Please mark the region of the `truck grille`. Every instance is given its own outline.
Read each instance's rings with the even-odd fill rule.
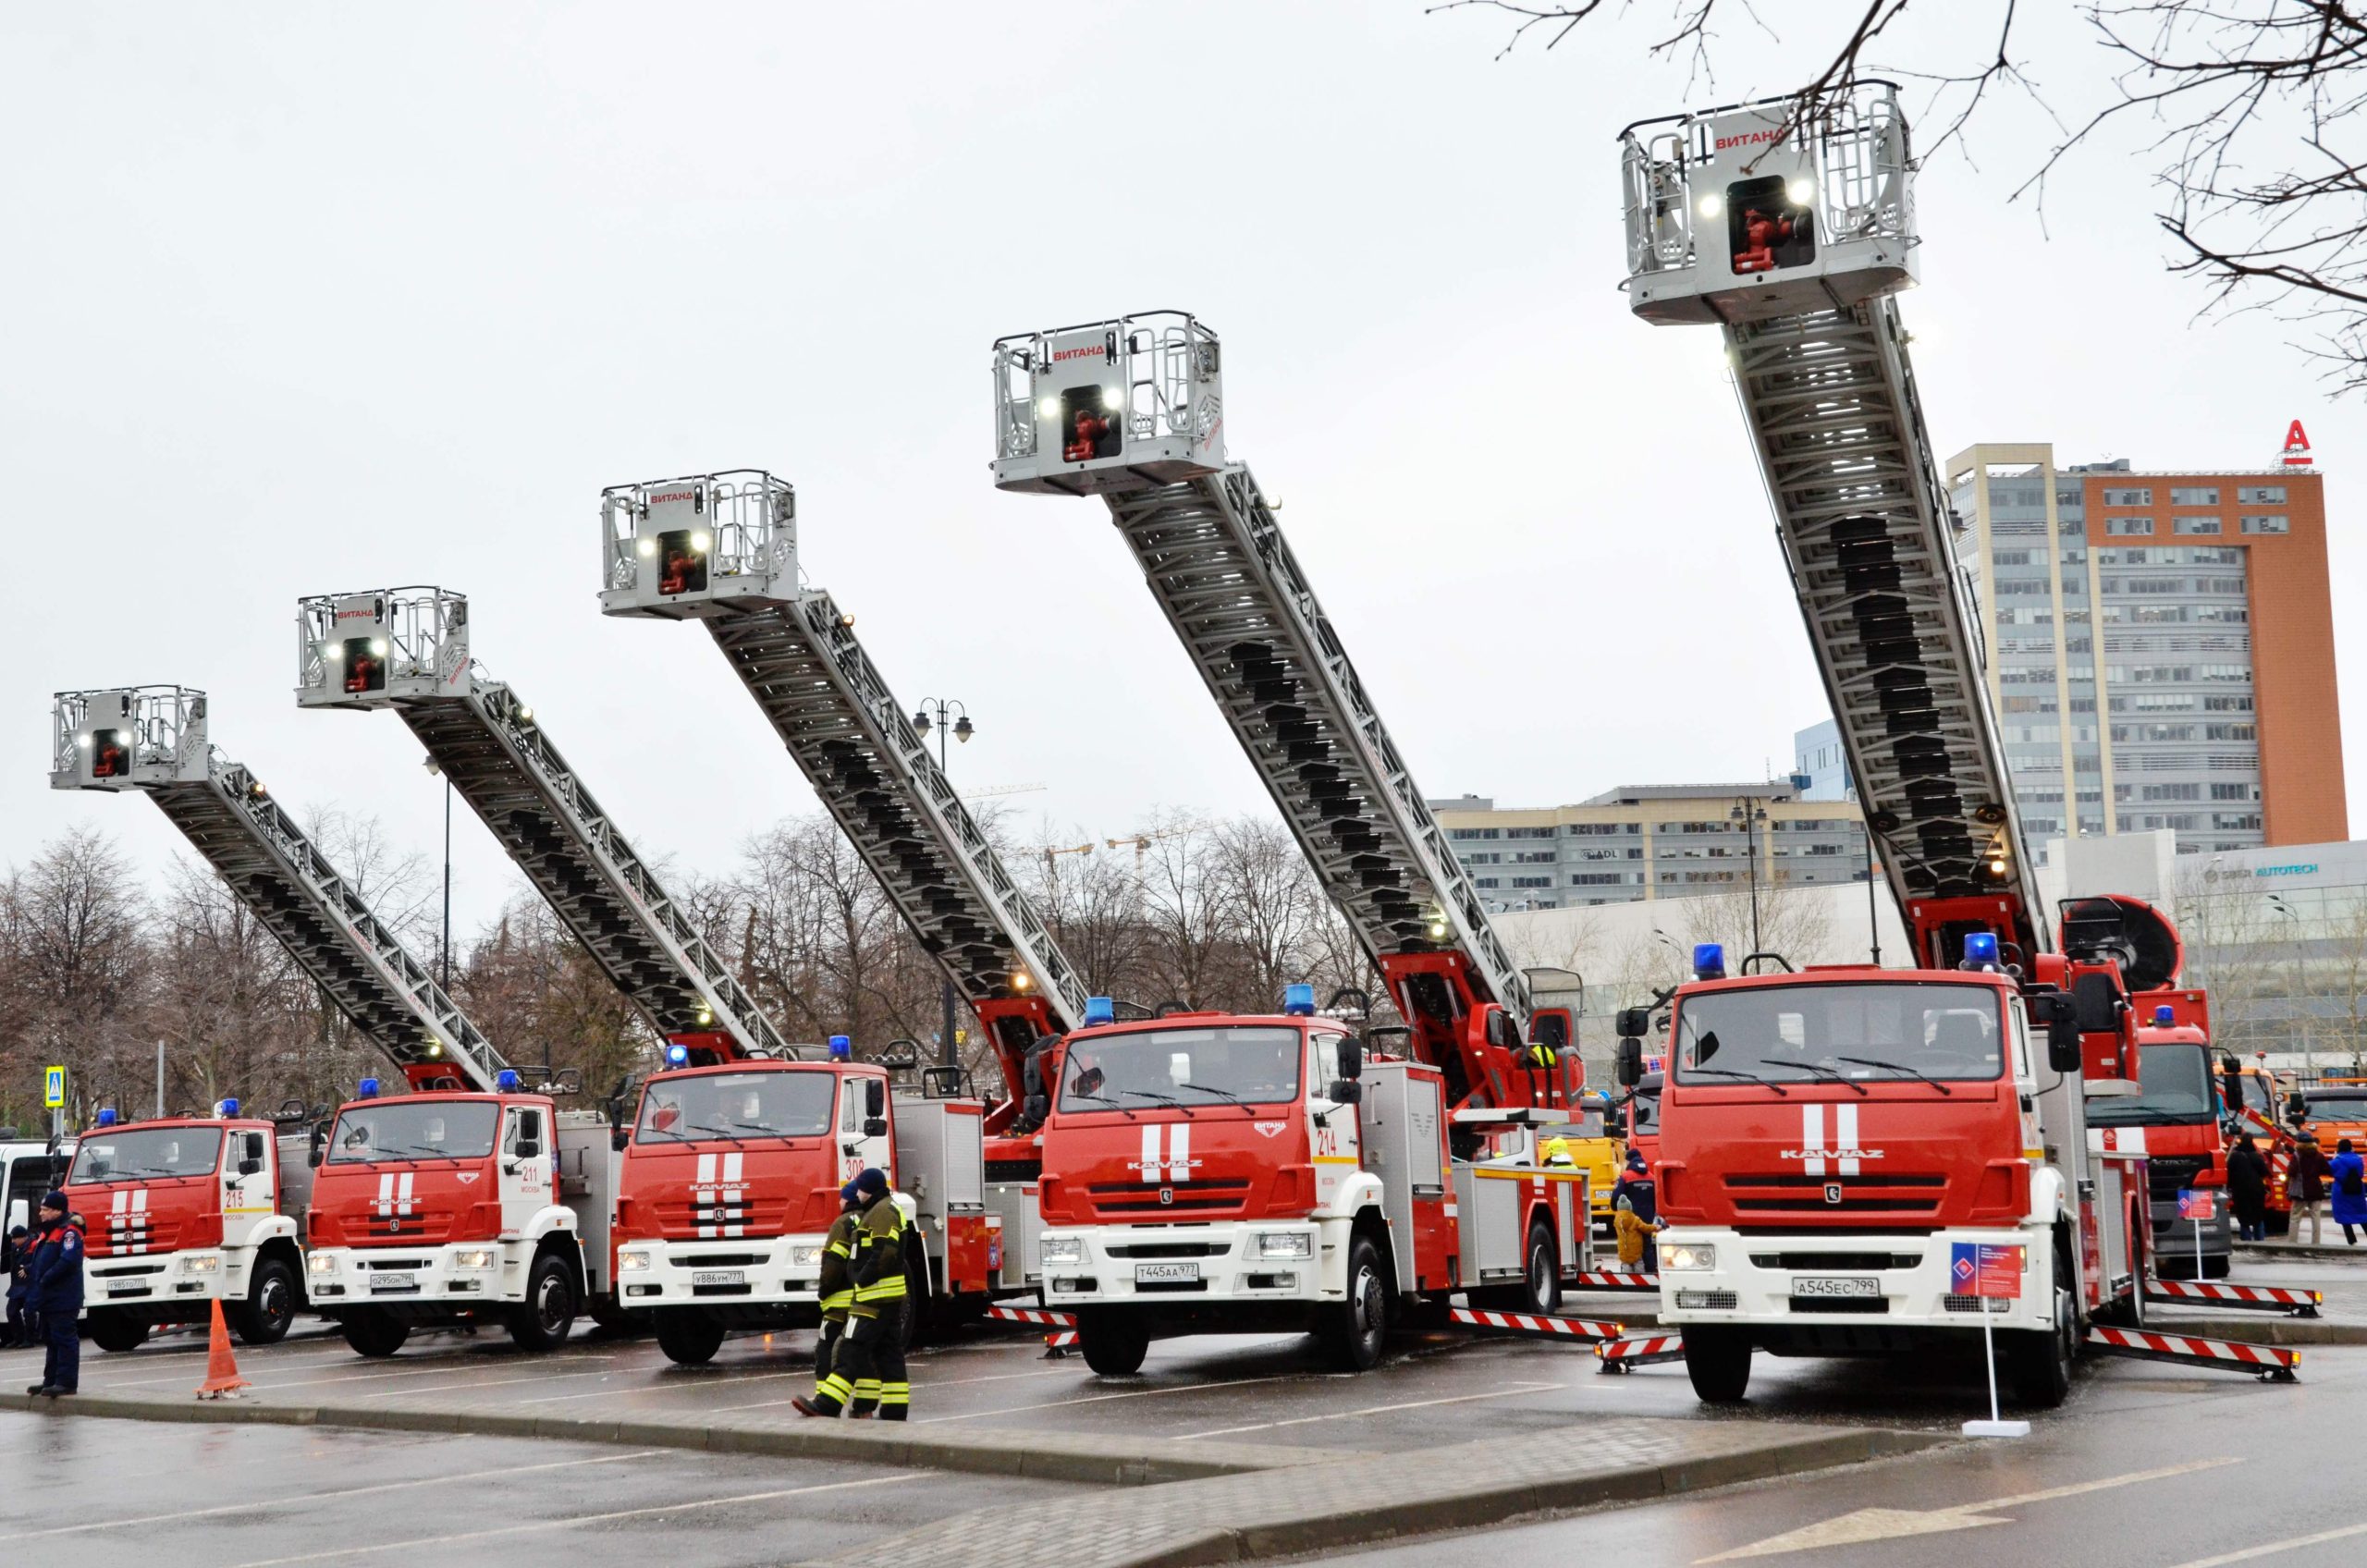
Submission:
[[[1750,1254],[1754,1267],[1795,1271],[1849,1271],[1915,1268],[1920,1261],[1919,1254],[1879,1252],[1775,1252]]]
[[[1850,1176],[1826,1176],[1787,1172],[1726,1176],[1723,1184],[1737,1213],[1754,1215],[1794,1214],[1880,1214],[1906,1219],[1936,1218],[1946,1192],[1946,1177],[1936,1174],[1917,1175],[1879,1173]],[[1839,1202],[1828,1201],[1827,1189],[1838,1189]]]
[[[1087,1185],[1086,1192],[1091,1207],[1100,1216],[1134,1216],[1187,1214],[1207,1218],[1237,1215],[1245,1210],[1250,1191],[1247,1179],[1212,1179],[1202,1181],[1169,1182],[1155,1186],[1140,1182]]]
[[[1194,1258],[1225,1256],[1230,1250],[1230,1243],[1188,1242],[1120,1244],[1110,1245],[1104,1249],[1111,1257],[1143,1259]]]
[[[2198,1156],[2153,1156],[2149,1158],[2149,1182],[2151,1197],[2156,1202],[2175,1202],[2178,1192],[2193,1187],[2195,1177],[2207,1168],[2209,1160]]]

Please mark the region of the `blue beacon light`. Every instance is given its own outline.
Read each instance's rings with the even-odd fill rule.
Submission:
[[[377,1096],[380,1092],[380,1082],[375,1076],[362,1078],[358,1084],[358,1097],[366,1099]]]
[[[2154,1023],[2161,1027],[2169,1027],[2175,1024],[2176,1016],[2174,1008],[2166,1003],[2156,1007],[2153,1017]]]
[[[1085,1006],[1084,1023],[1087,1027],[1112,1023],[1114,1020],[1114,1003],[1112,998],[1108,997],[1088,997]]]
[[[828,1047],[830,1059],[835,1061],[846,1061],[851,1060],[852,1054],[851,1037],[845,1035],[834,1035],[828,1037]]]
[[[1284,988],[1283,1013],[1294,1016],[1312,1016],[1315,1011],[1314,989],[1311,984],[1289,984]]]
[[[506,1093],[514,1092],[518,1089],[520,1083],[519,1075],[515,1070],[505,1068],[497,1072],[496,1085],[497,1091]]]
[[[685,1046],[677,1043],[667,1046],[664,1055],[668,1066],[679,1067],[688,1065],[689,1052]]]
[[[1699,943],[1693,948],[1692,962],[1693,972],[1697,979],[1705,980],[1725,977],[1725,967],[1722,944],[1711,942]]]
[[[1968,967],[1993,967],[1998,963],[2000,950],[1996,934],[1989,932],[1977,932],[1966,936],[1963,948],[1964,961]]]
[[[114,1126],[117,1120],[117,1113],[113,1108],[103,1108],[97,1113],[96,1125],[103,1128]]]

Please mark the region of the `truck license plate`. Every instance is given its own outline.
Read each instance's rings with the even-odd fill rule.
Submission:
[[[372,1292],[393,1291],[412,1291],[419,1288],[416,1274],[411,1272],[374,1272],[370,1280],[369,1288]]]
[[[109,1284],[107,1291],[108,1296],[142,1295],[149,1293],[150,1287],[146,1283],[130,1282]]]
[[[1135,1280],[1137,1284],[1153,1283],[1195,1283],[1200,1280],[1200,1265],[1196,1262],[1159,1262],[1136,1264]]]
[[[717,1286],[745,1284],[744,1270],[732,1269],[729,1270],[694,1270],[693,1276],[693,1286]]]
[[[1873,1277],[1795,1278],[1791,1287],[1792,1294],[1802,1297],[1846,1298],[1872,1298],[1881,1295],[1880,1280]]]

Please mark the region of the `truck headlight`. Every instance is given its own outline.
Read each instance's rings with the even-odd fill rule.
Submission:
[[[819,1268],[824,1248],[817,1245],[802,1245],[791,1247],[791,1266],[796,1268]]]
[[[1257,1256],[1262,1259],[1306,1259],[1311,1257],[1312,1237],[1306,1231],[1258,1233],[1256,1240]]]
[[[1046,1265],[1076,1265],[1082,1263],[1084,1255],[1082,1239],[1074,1236],[1061,1237],[1045,1237],[1041,1242],[1041,1260]]]
[[[215,1255],[183,1256],[180,1261],[180,1271],[186,1274],[206,1274],[219,1271],[220,1258]]]
[[[334,1257],[323,1252],[313,1252],[307,1256],[307,1272],[313,1275],[327,1275],[336,1272],[336,1261]]]
[[[648,1271],[653,1266],[653,1259],[647,1252],[623,1251],[619,1254],[618,1266],[619,1272]]]
[[[490,1249],[472,1249],[456,1252],[453,1256],[453,1264],[455,1268],[465,1269],[482,1269],[493,1268],[496,1254]]]
[[[1660,1247],[1660,1264],[1663,1270],[1685,1271],[1712,1270],[1717,1265],[1714,1245],[1700,1243],[1680,1243]]]

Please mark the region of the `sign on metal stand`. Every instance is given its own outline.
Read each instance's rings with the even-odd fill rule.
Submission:
[[[2178,1193],[2178,1216],[2192,1222],[2195,1248],[2195,1279],[2200,1281],[2204,1276],[2202,1247],[2202,1230],[2204,1221],[2214,1219],[2215,1213],[2214,1194],[2209,1189],[2181,1189]]]
[[[2003,1420],[2000,1413],[1990,1302],[2018,1300],[2027,1248],[2017,1245],[1956,1243],[1951,1245],[1951,1283],[1956,1292],[1976,1297],[1981,1302],[1983,1334],[1983,1361],[1987,1375],[1991,1414],[1989,1419],[1964,1422],[1962,1434],[1972,1437],[2023,1437],[2031,1431],[2028,1420]]]

